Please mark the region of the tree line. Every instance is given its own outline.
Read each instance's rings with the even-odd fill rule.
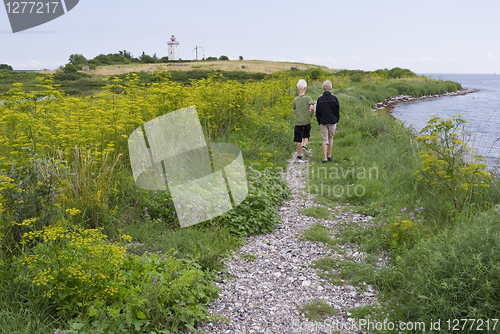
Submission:
[[[152,55],[148,55],[143,51],[141,55],[135,58],[128,50],[121,50],[116,53],[104,54],[100,54],[92,59],[88,59],[82,54],[70,54],[66,67],[71,64],[77,68],[87,65],[91,69],[95,69],[97,66],[104,65],[139,63],[162,63],[171,62],[167,56],[160,57],[155,53]],[[210,61],[217,60],[230,60],[227,56],[223,55],[219,57],[211,57],[203,58],[202,60]],[[70,72],[73,70],[72,66],[69,66]],[[241,55],[238,60],[244,60]]]

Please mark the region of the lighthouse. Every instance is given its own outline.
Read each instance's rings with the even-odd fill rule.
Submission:
[[[167,41],[168,47],[168,59],[171,60],[179,60],[179,43],[176,39],[174,35],[173,34],[168,43]]]

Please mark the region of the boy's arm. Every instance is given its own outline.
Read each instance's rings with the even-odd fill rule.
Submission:
[[[321,109],[317,103],[316,105],[316,117],[318,124],[319,125],[320,125],[321,113]]]
[[[293,109],[294,114],[296,114],[296,109]]]
[[[309,97],[309,103],[311,114],[310,113],[310,118],[312,118],[314,113],[314,102],[310,96]]]

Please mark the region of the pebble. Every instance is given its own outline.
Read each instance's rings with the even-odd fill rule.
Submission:
[[[292,198],[283,204],[279,211],[282,221],[272,233],[258,235],[246,238],[245,242],[225,264],[226,269],[232,278],[216,284],[221,290],[219,298],[209,304],[208,310],[211,314],[225,316],[229,321],[206,322],[198,325],[206,334],[239,333],[330,333],[343,323],[348,326],[357,322],[346,314],[347,309],[376,303],[376,291],[369,285],[362,294],[352,285],[333,285],[318,276],[318,272],[309,266],[316,260],[326,256],[340,259],[347,258],[357,261],[362,261],[365,254],[354,248],[344,246],[345,252],[339,253],[321,243],[299,239],[302,232],[317,223],[321,223],[335,231],[338,222],[350,220],[365,222],[369,220],[367,216],[332,212],[335,220],[323,220],[298,214],[298,209],[319,205],[312,201],[313,197],[305,192],[305,177],[307,173],[307,159],[299,160],[291,159],[287,171],[283,175],[292,192]],[[312,301],[321,301],[337,309],[339,313],[327,317],[323,322],[310,321],[299,312],[299,308]],[[254,254],[258,257],[253,261],[245,259],[242,254]],[[342,333],[361,333],[358,331],[341,330]],[[379,262],[385,262],[382,257]]]

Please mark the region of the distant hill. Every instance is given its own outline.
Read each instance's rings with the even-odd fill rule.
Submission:
[[[310,68],[320,68],[326,72],[333,73],[337,71],[324,66],[310,64],[291,62],[282,62],[258,60],[219,60],[215,61],[200,61],[159,63],[143,64],[134,63],[98,66],[95,70],[91,70],[85,73],[101,75],[114,75],[126,73],[143,71],[152,72],[157,69],[162,68],[166,70],[178,70],[185,71],[198,69],[205,70],[239,71],[252,72],[257,72],[269,74],[278,71],[287,71],[292,69],[302,70],[306,70]],[[56,72],[56,70],[44,70],[39,73],[51,74]]]

